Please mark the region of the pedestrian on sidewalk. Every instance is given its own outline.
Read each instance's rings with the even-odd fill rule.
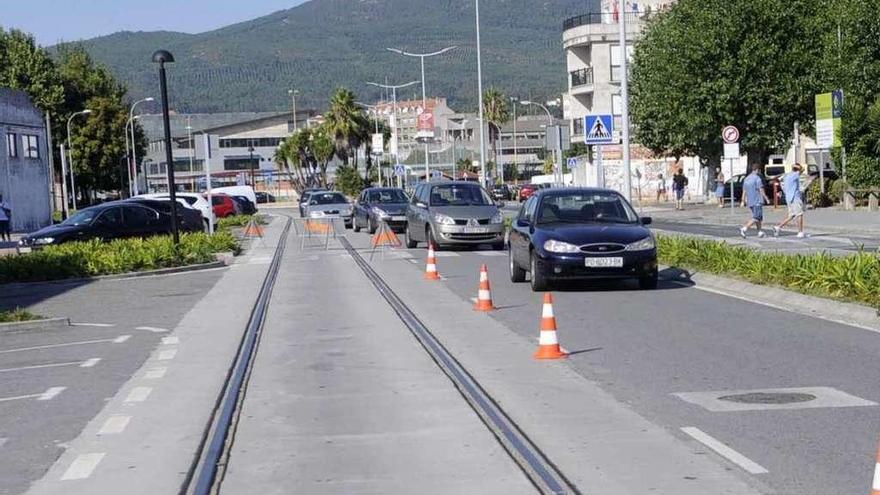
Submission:
[[[11,216],[12,212],[11,207],[4,199],[2,194],[0,194],[0,241],[11,242]]]
[[[678,167],[673,177],[673,188],[676,204],[676,210],[683,210],[683,203],[685,191],[688,184],[688,179],[684,174],[682,169]]]
[[[796,237],[801,238],[805,238],[804,227],[804,203],[800,185],[802,165],[796,162],[792,167],[792,171],[784,175],[781,181],[783,190],[788,208],[788,216],[778,225],[773,227],[774,235],[778,236],[782,228],[795,219],[797,219],[798,232]]]
[[[762,227],[763,217],[763,208],[764,204],[769,204],[769,199],[766,194],[760,165],[756,163],[752,165],[752,171],[743,182],[743,192],[741,206],[749,205],[751,217],[740,229],[740,235],[745,238],[748,230],[752,225],[756,226],[759,238],[765,237]]]
[[[724,208],[724,191],[725,177],[720,167],[716,167],[715,189],[715,193],[718,203],[719,208]]]
[[[668,201],[667,188],[666,184],[666,180],[662,174],[658,174],[656,181],[657,201],[659,204],[661,196],[663,197],[663,202]]]

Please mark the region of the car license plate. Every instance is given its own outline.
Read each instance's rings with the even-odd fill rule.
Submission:
[[[465,233],[480,234],[489,232],[489,229],[485,227],[466,227],[464,230]]]
[[[589,257],[585,259],[585,266],[589,268],[618,268],[623,267],[623,257]]]
[[[406,216],[394,216],[390,219],[393,221],[404,221],[406,220]]]
[[[31,247],[19,247],[18,249],[18,253],[21,254],[25,254],[33,252]]]

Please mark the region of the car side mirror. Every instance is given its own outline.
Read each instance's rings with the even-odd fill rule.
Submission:
[[[652,224],[653,220],[652,217],[641,217],[640,220],[641,224],[644,225],[648,225]]]
[[[420,202],[420,201],[415,203],[415,206],[421,208],[427,208],[427,206],[424,202]]]
[[[526,228],[530,226],[530,222],[524,218],[520,218],[516,220],[516,223],[517,227]]]

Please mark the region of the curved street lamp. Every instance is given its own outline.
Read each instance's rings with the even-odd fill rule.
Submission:
[[[152,62],[159,64],[159,77],[162,106],[166,160],[167,175],[171,214],[171,228],[173,240],[175,246],[179,245],[179,238],[177,209],[176,188],[174,174],[174,166],[170,126],[166,70],[165,63],[172,63],[175,61],[173,55],[169,52],[165,50],[157,50],[152,56]]]
[[[134,195],[139,195],[139,188],[137,180],[137,175],[138,169],[135,142],[136,144],[136,138],[133,124],[135,107],[139,104],[145,102],[151,102],[155,100],[153,97],[146,97],[133,103],[130,109],[129,125],[131,126],[131,137],[130,135],[132,146],[132,164],[130,170],[130,174],[132,168],[134,171],[134,180],[133,189],[130,183],[130,187],[133,191]]]
[[[69,118],[67,122],[67,137],[68,155],[70,163],[70,170],[71,192],[73,207],[75,211],[77,208],[77,198],[75,186],[74,171],[74,164],[72,158],[72,153],[71,149],[72,145],[71,136],[71,123],[74,118],[80,115],[87,115],[93,113],[89,108],[82,111],[73,113]]]

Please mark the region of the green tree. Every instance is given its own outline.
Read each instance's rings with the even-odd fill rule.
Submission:
[[[752,163],[764,163],[771,152],[787,146],[794,122],[808,123],[814,113],[813,97],[818,87],[816,64],[821,57],[822,45],[816,41],[817,29],[821,29],[823,2],[816,0],[768,0],[731,2],[724,0],[681,0],[669,9],[659,14],[650,21],[640,42],[636,43],[632,73],[631,108],[637,140],[659,154],[678,158],[686,154],[696,154],[717,164],[722,146],[720,135],[723,125],[734,124],[741,130],[743,148]]]
[[[545,159],[542,168],[542,174],[547,175],[553,174],[554,170],[554,162],[552,156],[548,155]]]
[[[18,30],[5,31],[0,27],[0,87],[7,87],[27,92],[34,102],[41,110],[50,112],[55,116],[64,100],[64,86],[53,62],[46,51],[37,45],[33,36]]]
[[[345,194],[350,197],[354,197],[358,196],[365,186],[363,179],[355,167],[344,165],[337,168],[336,173],[336,178],[335,182],[336,188]]]
[[[369,139],[371,126],[369,120],[361,109],[355,103],[355,96],[353,92],[345,88],[338,88],[331,97],[329,110],[325,115],[325,127],[335,141],[335,153],[341,160],[357,169],[357,155],[356,150]]]
[[[854,98],[846,101],[842,118],[841,140],[845,144],[847,152],[847,182],[856,187],[867,187],[880,186],[880,96],[869,107],[865,106],[860,98]],[[840,163],[840,155],[838,150],[835,162]]]
[[[488,124],[490,146],[492,149],[494,163],[498,163],[497,142],[500,136],[501,126],[511,120],[510,103],[507,98],[501,91],[491,88],[484,92],[483,99],[483,107],[484,117]],[[500,175],[496,171],[496,176]]]

